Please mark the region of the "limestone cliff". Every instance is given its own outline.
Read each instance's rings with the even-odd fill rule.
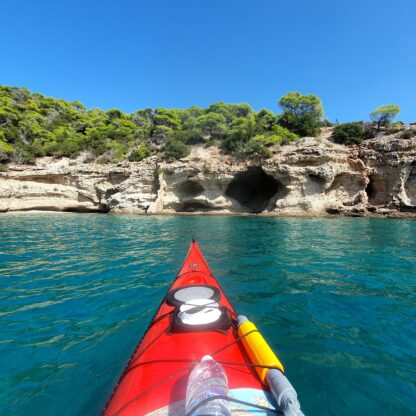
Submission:
[[[214,213],[259,213],[271,215],[324,215],[341,213],[351,215],[406,213],[411,216],[416,210],[416,138],[404,140],[391,135],[366,141],[363,145],[350,147],[333,144],[324,133],[320,138],[305,138],[293,144],[284,146],[271,158],[266,160],[254,159],[241,161],[220,153],[217,147],[205,148],[196,145],[188,158],[171,163],[159,162],[152,157],[140,162],[124,162],[117,165],[103,165],[83,163],[79,160],[39,158],[35,166],[9,166],[7,170],[0,173],[0,212],[31,210],[46,210],[88,212],[139,213],[205,212]]]

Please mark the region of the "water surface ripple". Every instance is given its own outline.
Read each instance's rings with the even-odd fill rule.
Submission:
[[[411,220],[355,219],[297,219],[238,217],[163,217],[29,213],[0,216],[0,415],[99,415],[101,409],[182,261],[191,238],[197,238],[212,268],[237,310],[254,320],[286,365],[288,374],[297,388],[306,415],[413,415],[416,395],[416,222]]]

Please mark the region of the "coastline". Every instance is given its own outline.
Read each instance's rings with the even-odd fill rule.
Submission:
[[[329,139],[330,130],[317,138],[304,138],[293,144],[282,146],[272,158],[243,160],[222,154],[218,147],[194,146],[190,155],[182,160],[167,162],[152,156],[140,162],[123,162],[116,164],[98,164],[64,158],[39,158],[34,165],[11,165],[0,173],[0,213],[23,212],[63,212],[156,215],[212,215],[278,217],[329,217],[416,218],[416,138],[405,140],[393,135],[366,141],[363,145],[347,146],[334,144]]]
[[[173,216],[185,216],[240,217],[269,218],[303,218],[307,219],[320,218],[334,219],[341,218],[358,218],[391,219],[416,219],[416,212],[408,212],[392,211],[384,213],[374,213],[370,212],[360,213],[349,213],[329,214],[325,212],[319,213],[302,213],[298,212],[288,213],[289,212],[282,213],[276,212],[264,213],[224,212],[173,212],[175,211],[167,212],[152,213],[140,212],[128,212],[124,211],[120,212],[85,212],[67,211],[51,210],[28,209],[24,210],[13,210],[4,212],[0,212],[0,216],[21,215],[56,215],[77,214],[81,215],[90,214],[95,214],[115,216],[164,216],[168,217]]]

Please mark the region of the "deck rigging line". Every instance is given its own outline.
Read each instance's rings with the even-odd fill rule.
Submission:
[[[131,399],[115,412],[111,416],[118,416],[130,405],[158,387],[185,371],[192,369],[194,365],[197,361],[192,359],[161,359],[159,360],[151,360],[146,362],[138,363],[127,369],[126,373],[132,369],[143,365],[161,362],[189,362],[192,364],[181,368],[148,388]],[[243,366],[249,368],[264,368],[281,370],[277,367],[258,364],[223,361],[219,361],[217,362],[223,365],[228,365]],[[209,355],[213,356],[221,352],[227,348],[242,340],[242,339],[255,332],[260,332],[256,329],[248,332],[210,354]],[[208,398],[212,400],[226,397],[228,401],[254,407],[259,406],[248,402],[245,402],[225,396],[212,396],[215,398]],[[201,405],[209,401],[207,398],[184,416],[190,416]],[[278,414],[277,410],[260,406],[258,409],[262,410],[266,410],[269,412],[274,412]]]

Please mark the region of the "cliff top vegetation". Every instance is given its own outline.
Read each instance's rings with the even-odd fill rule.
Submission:
[[[321,100],[314,95],[303,95],[298,92],[290,92],[278,101],[282,111],[278,114],[266,109],[255,111],[247,104],[228,104],[217,102],[206,108],[194,106],[187,109],[148,108],[127,114],[117,109],[103,110],[85,108],[80,102],[51,98],[38,93],[32,93],[26,88],[0,86],[0,163],[5,164],[11,162],[19,164],[33,163],[37,157],[50,156],[76,158],[82,153],[87,156],[83,160],[101,163],[117,163],[123,160],[138,161],[155,154],[164,159],[178,159],[188,155],[192,144],[217,145],[226,153],[244,157],[256,154],[268,158],[279,146],[296,140],[300,137],[318,135],[322,126],[332,125],[328,120],[322,121],[324,113]],[[381,106],[371,113],[372,123],[347,123],[336,127],[334,131],[334,141],[346,144],[354,144],[374,135],[379,129],[391,127],[392,120],[400,110],[396,105]]]

